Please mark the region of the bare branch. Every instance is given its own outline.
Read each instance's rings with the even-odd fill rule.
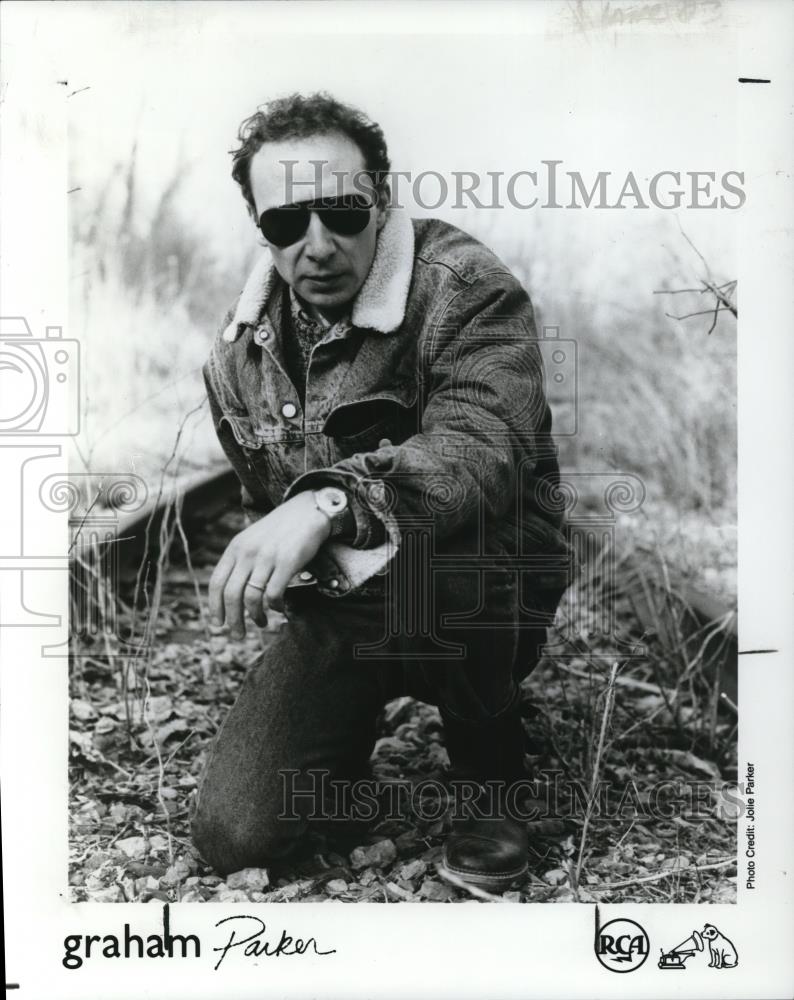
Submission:
[[[715,309],[711,309],[701,310],[680,316],[677,316],[669,313],[665,313],[666,317],[676,320],[683,320],[701,315],[711,315],[717,312],[721,312],[732,311],[726,308],[722,308],[718,305]]]
[[[676,218],[679,229],[684,238],[701,261],[708,277],[701,280],[701,288],[690,288],[653,290],[653,294],[665,294],[672,295],[688,293],[702,295],[706,293],[713,295],[716,301],[713,309],[697,310],[680,316],[664,313],[668,318],[679,321],[703,315],[712,315],[712,321],[707,333],[709,337],[716,327],[720,312],[730,312],[734,317],[738,317],[738,309],[732,296],[737,286],[737,279],[730,280],[719,284],[713,279],[711,271],[705,258],[686,233],[681,225],[680,219]]]
[[[716,326],[717,321],[719,312],[727,310],[723,309],[720,309],[720,304],[718,299],[715,307],[711,325],[707,332],[707,336],[710,336]]]
[[[722,303],[728,311],[729,311],[736,317],[738,314],[736,306],[721,289],[726,286],[717,286],[706,281],[707,289],[717,298],[718,302]]]
[[[573,890],[578,899],[581,874],[587,838],[588,829],[594,805],[597,785],[600,775],[602,758],[606,734],[609,724],[614,703],[616,680],[620,666],[616,661],[611,668],[605,692],[600,731],[591,777],[590,795],[588,799],[580,841],[578,856],[571,880]]]
[[[680,231],[684,238],[700,259],[704,266],[708,277],[711,278],[711,272],[707,261],[688,236],[682,226],[679,217],[677,215],[676,220]]]
[[[611,890],[659,880],[682,873],[694,873],[719,869],[736,863],[736,857],[728,857],[716,862],[702,865],[677,868],[673,868],[645,876],[641,876],[618,882],[605,883],[587,886],[589,891]]]

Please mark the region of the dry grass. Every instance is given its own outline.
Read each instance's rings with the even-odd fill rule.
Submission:
[[[705,268],[673,220],[662,218],[648,224],[617,245],[606,239],[604,245],[561,246],[552,238],[554,221],[543,220],[533,238],[496,247],[533,296],[539,326],[558,325],[561,337],[575,339],[578,347],[578,430],[576,436],[558,439],[563,467],[584,471],[626,470],[642,477],[650,496],[668,503],[680,513],[697,512],[714,524],[735,521],[736,461],[736,325],[733,316],[721,315],[713,333],[709,336],[710,316],[697,317],[677,322],[665,315],[671,305],[666,296],[654,295],[655,290],[691,287]],[[705,306],[696,292],[675,297],[681,315]],[[570,397],[549,384],[549,396],[563,423]],[[712,265],[727,270],[722,279],[733,277],[731,261]]]
[[[223,312],[237,291],[245,266],[244,253],[237,251],[222,261],[207,249],[205,237],[179,206],[180,175],[176,175],[152,205],[144,206],[136,181],[135,155],[123,169],[119,164],[90,207],[75,211],[72,220],[70,327],[83,346],[83,431],[75,443],[74,464],[92,471],[135,472],[156,483],[186,415],[205,400],[200,370]],[[195,421],[183,437],[179,459],[186,473],[223,459],[206,412],[203,420]]]

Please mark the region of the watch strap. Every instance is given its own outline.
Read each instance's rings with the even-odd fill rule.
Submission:
[[[324,487],[313,491],[314,504],[330,521],[331,529],[329,537],[337,538],[349,531],[352,522],[352,535],[355,536],[355,517],[351,509],[349,497],[346,491],[338,487]],[[334,502],[338,499],[345,501],[339,506],[338,510],[334,510]]]

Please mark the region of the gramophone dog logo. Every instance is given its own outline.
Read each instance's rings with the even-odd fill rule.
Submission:
[[[601,926],[598,905],[595,909],[595,935],[594,948],[597,959],[604,967],[613,972],[624,973],[635,971],[646,961],[649,953],[649,938],[643,927],[632,920],[621,918],[612,920]]]
[[[710,958],[707,967],[720,969],[737,967],[738,961],[738,954],[732,942],[713,925],[705,924],[702,932],[695,931],[684,941],[668,952],[663,952],[658,963],[659,968],[664,970],[675,969],[685,969],[687,960],[697,953],[702,953],[707,945]]]

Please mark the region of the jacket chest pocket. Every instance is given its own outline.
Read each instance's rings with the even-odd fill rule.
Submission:
[[[398,445],[417,432],[417,415],[416,394],[415,387],[404,394],[395,393],[343,404],[335,408],[328,417],[323,427],[323,433],[332,439],[334,448],[339,458],[346,458],[358,453],[372,452],[378,449],[381,440],[386,439],[392,444]]]
[[[221,418],[221,426],[226,424],[230,430],[237,444],[247,450],[257,450],[261,444],[254,430],[250,416],[244,412],[240,413],[226,412]]]
[[[276,481],[278,466],[276,451],[279,445],[266,442],[256,429],[248,413],[227,413],[222,417],[220,426],[221,442],[227,433],[232,437],[237,446],[227,450],[242,482],[254,497],[264,496],[273,503],[279,502],[273,498],[279,495],[280,483]]]

